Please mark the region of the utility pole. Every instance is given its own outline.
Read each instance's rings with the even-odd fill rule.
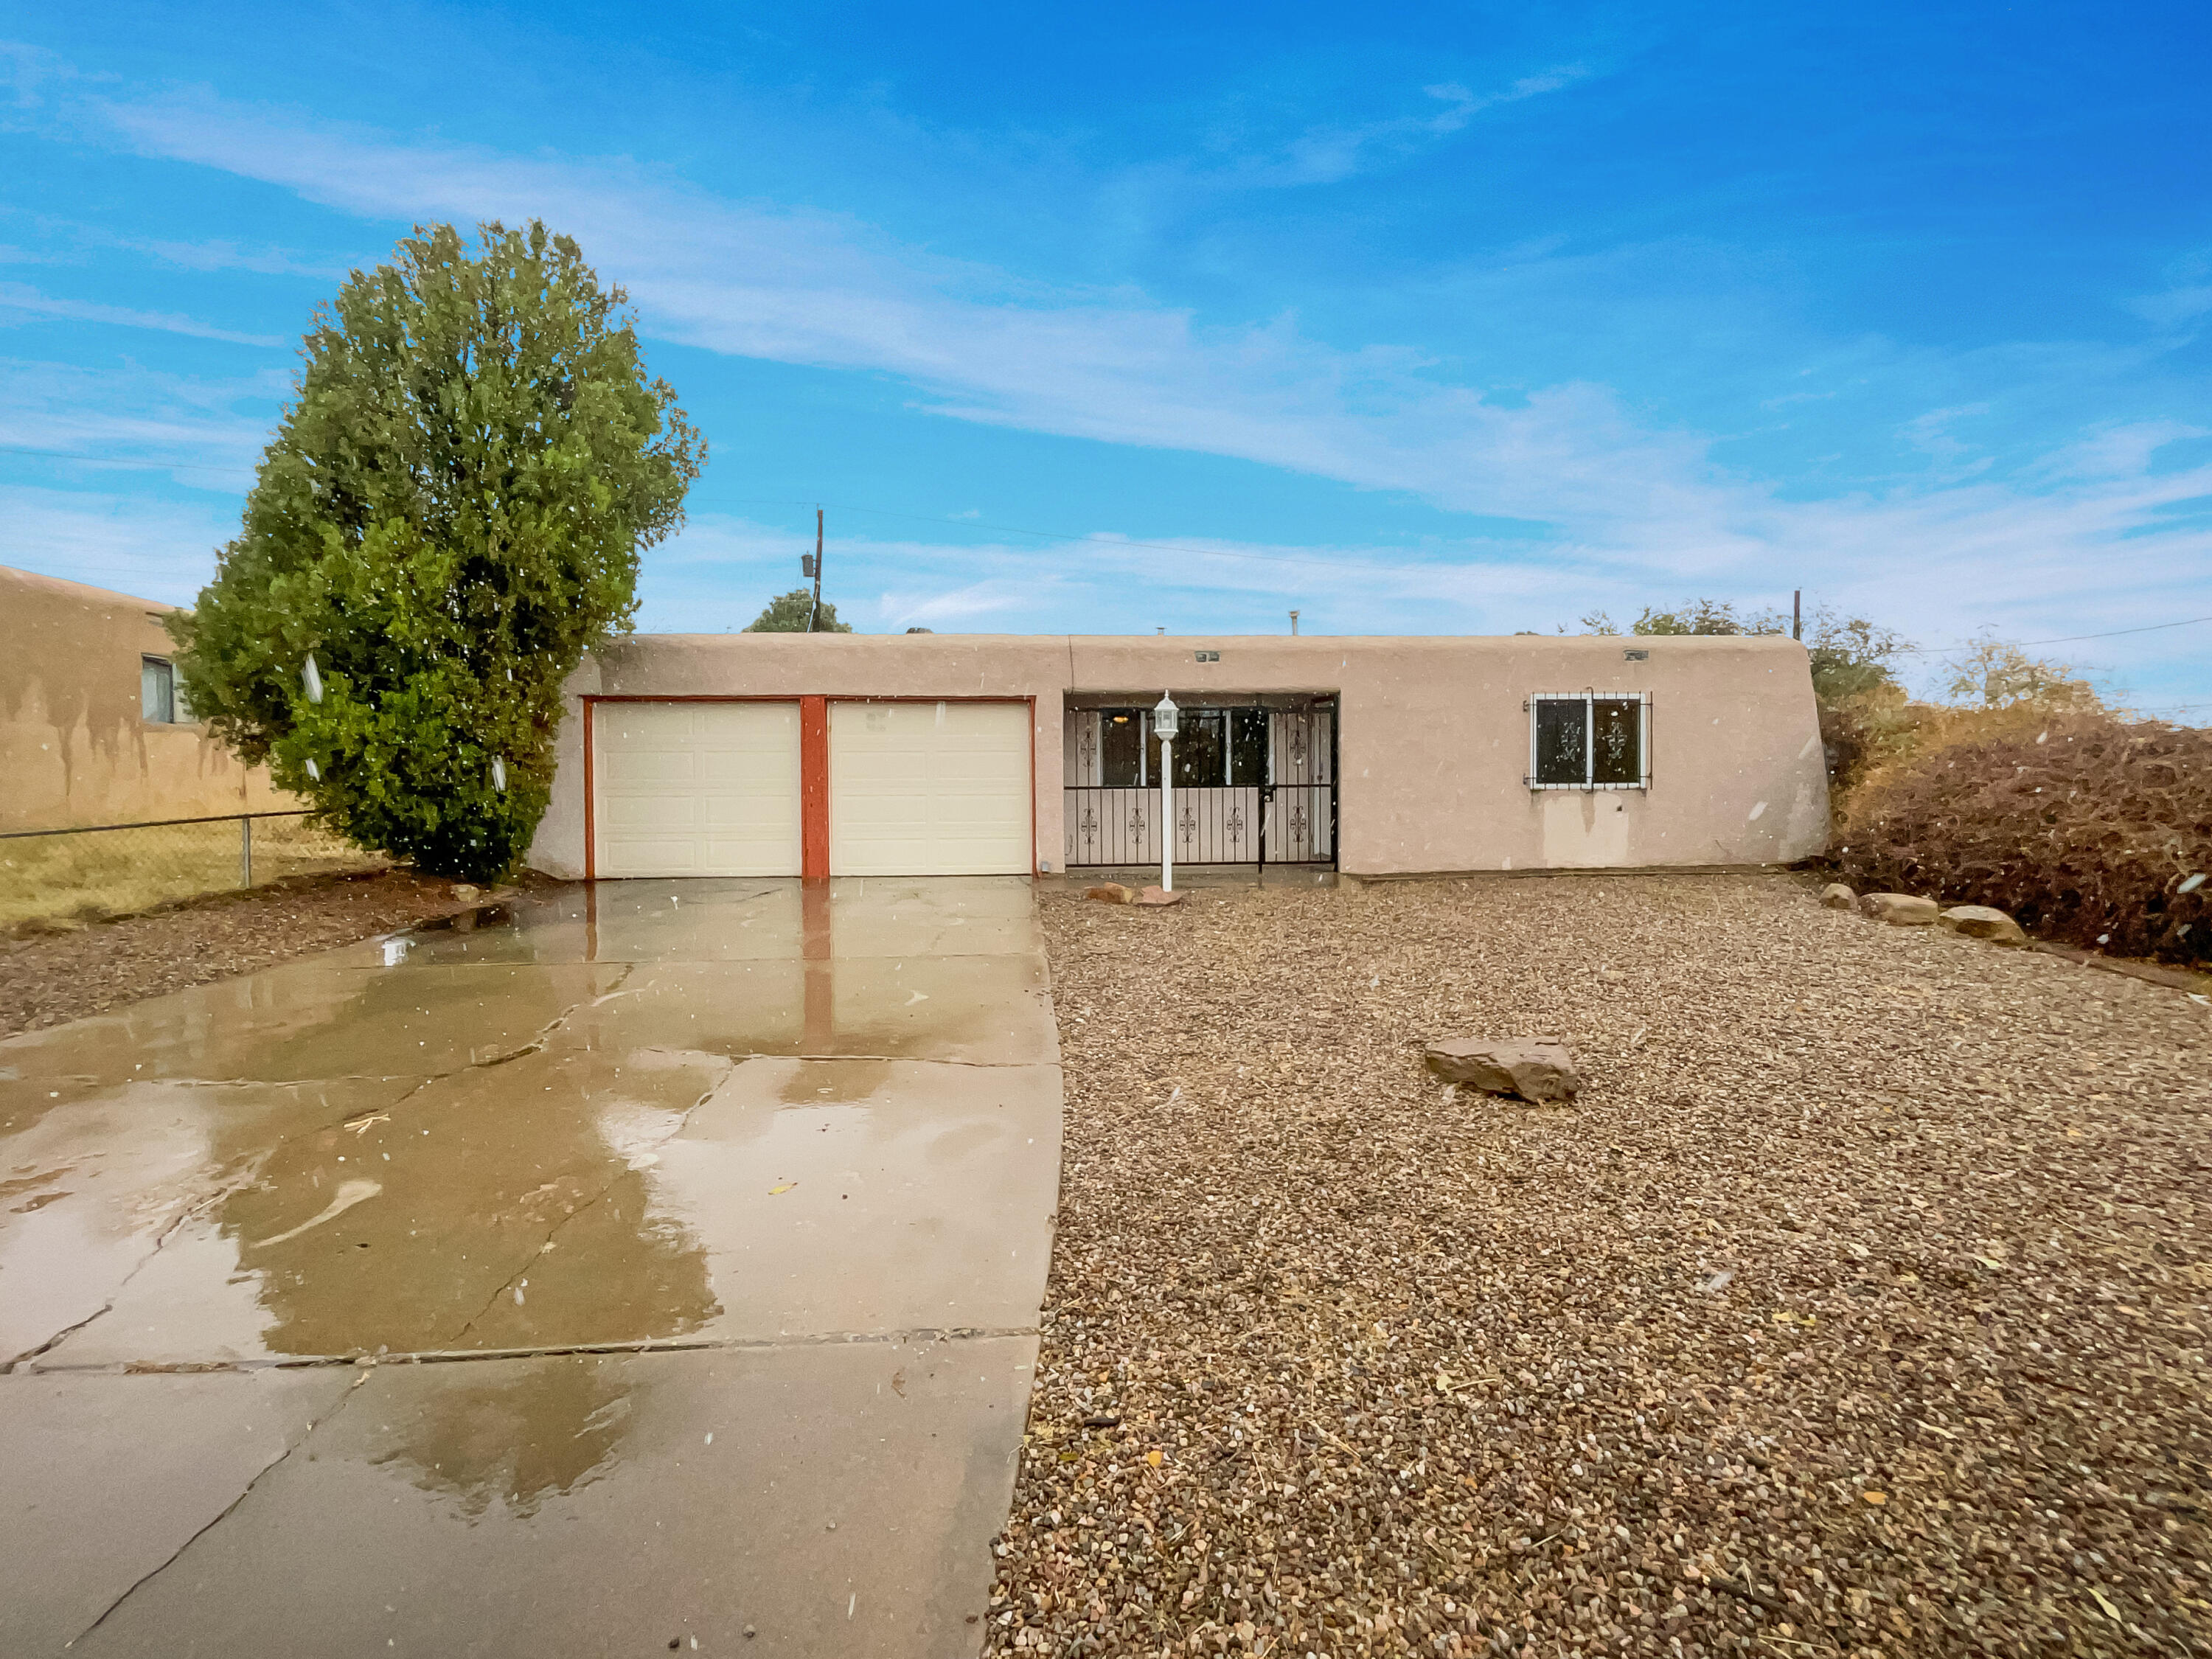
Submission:
[[[1802,590],[1793,590],[1793,617],[1792,635],[1793,641],[1802,641]]]
[[[816,631],[821,601],[823,545],[823,510],[817,506],[817,547],[812,562],[813,599],[806,631],[810,633]]]

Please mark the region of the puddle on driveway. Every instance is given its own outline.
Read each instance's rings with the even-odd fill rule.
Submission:
[[[215,1157],[230,1165],[258,1159],[256,1178],[182,1224],[120,1292],[111,1312],[58,1349],[52,1359],[74,1364],[440,1350],[474,1346],[473,1324],[495,1312],[526,1346],[544,1341],[640,1340],[694,1330],[715,1310],[700,1252],[678,1217],[654,1209],[648,1172],[664,1140],[730,1068],[716,1056],[651,1054],[626,1056],[536,1054],[431,1082],[390,1105],[258,1145],[245,1123],[218,1130]],[[566,1249],[590,1276],[595,1317],[588,1332],[546,1335],[530,1310],[532,1264]]]
[[[844,957],[834,946],[903,929],[1030,928],[1023,883],[947,883],[621,884],[283,967],[0,1045],[0,1363],[51,1342],[38,1368],[200,1364],[327,1356],[971,1326],[1026,1328],[1040,1296],[1059,1153],[1057,1045],[1040,954]],[[573,927],[627,933],[641,962],[474,961],[454,953],[485,941],[556,955]],[[781,954],[690,957],[750,921],[781,938]]]
[[[428,1078],[522,1049],[568,1011],[617,987],[629,970],[623,964],[544,966],[412,963],[386,972],[366,974],[316,958],[169,994],[118,1011],[0,1042],[0,1081],[79,1077],[106,1083],[160,1080],[291,1082],[358,1077]]]
[[[1058,1050],[1026,882],[608,883],[161,1000],[0,1046],[0,1361],[42,1347],[0,1382],[0,1446],[57,1449],[25,1502],[48,1506],[0,1543],[52,1595],[0,1601],[0,1647],[11,1650],[21,1607],[82,1655],[630,1651],[757,1626],[758,1655],[971,1656],[1022,1432],[1060,1158]],[[378,1353],[417,1362],[209,1373],[224,1364]],[[574,1353],[577,1346],[661,1340],[686,1345],[646,1355]]]
[[[1029,1327],[1042,1296],[1060,1153],[1058,1069],[758,1058],[744,1062],[660,1149],[646,1176],[649,1212],[680,1227],[702,1254],[715,1310],[696,1328],[702,1337],[766,1340],[806,1333]],[[562,1236],[562,1249],[533,1263],[527,1304],[493,1306],[472,1329],[469,1345],[500,1349],[578,1340],[618,1321],[592,1257],[619,1247],[614,1216],[580,1214]]]
[[[84,1084],[29,1090],[18,1083],[0,1089],[0,1364],[99,1313],[162,1240],[234,1182],[251,1177],[255,1150],[352,1115],[389,1107],[406,1085],[381,1080],[287,1085],[142,1083],[106,1086]]]
[[[640,966],[624,983],[621,994],[576,1013],[556,1040],[556,1046],[619,1051],[640,1046],[690,1048],[737,1058],[756,1054],[876,1056],[994,1065],[1034,1064],[1057,1060],[1057,1036],[1047,995],[1048,977],[1040,960],[1008,956],[983,957],[684,963]]]
[[[688,878],[608,881],[469,911],[451,924],[419,931],[409,943],[411,960],[431,963],[647,963],[769,960],[806,955],[811,934],[818,954],[844,959],[879,957],[1037,955],[1042,948],[1027,882],[1022,878],[981,878],[964,880],[851,878],[811,888],[794,879]],[[381,944],[374,942],[339,954],[345,965],[380,965]]]
[[[571,1493],[612,1468],[632,1409],[625,1373],[620,1369],[573,1357],[527,1366],[480,1364],[453,1367],[439,1377],[441,1386],[418,1392],[418,1405],[395,1424],[383,1424],[366,1462],[401,1471],[417,1489],[449,1499],[454,1512],[473,1522],[489,1513],[521,1520],[534,1516],[549,1500]]]

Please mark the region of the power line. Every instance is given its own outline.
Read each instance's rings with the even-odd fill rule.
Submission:
[[[1992,643],[2010,645],[2021,648],[2112,637],[2197,624],[2212,622],[2212,615],[2086,635],[2026,641],[1988,641]],[[1901,647],[1896,654],[1950,654],[1975,648],[1981,641],[1970,642],[1948,647]]]

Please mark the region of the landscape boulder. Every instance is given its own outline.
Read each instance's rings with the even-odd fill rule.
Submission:
[[[1570,1101],[1578,1093],[1582,1083],[1568,1048],[1557,1040],[1456,1037],[1435,1040],[1425,1048],[1425,1060],[1430,1070],[1446,1082],[1471,1085],[1495,1094],[1516,1097],[1533,1102]]]
[[[1819,901],[1826,908],[1841,910],[1853,910],[1858,908],[1858,897],[1852,888],[1839,883],[1831,883],[1823,889]]]
[[[1090,887],[1085,896],[1091,900],[1114,904],[1128,904],[1135,896],[1130,888],[1119,883],[1109,882]]]
[[[2028,944],[2027,936],[2011,916],[2001,909],[1978,905],[1962,905],[1942,911],[1939,921],[1942,927],[1966,936],[2001,944],[2018,945]]]
[[[1158,907],[1173,906],[1182,902],[1187,896],[1182,892],[1171,892],[1157,886],[1147,886],[1133,902],[1139,906]]]
[[[1867,894],[1858,901],[1863,914],[1893,926],[1933,926],[1938,921],[1941,908],[1934,899],[1905,894],[1884,892]]]

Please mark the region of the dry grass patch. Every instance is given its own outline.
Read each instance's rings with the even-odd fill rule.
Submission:
[[[0,930],[58,920],[88,920],[137,914],[161,905],[241,886],[245,866],[240,823],[234,820],[0,839]],[[388,859],[361,851],[326,831],[295,817],[257,819],[252,825],[252,874],[256,884],[309,875],[384,866]]]
[[[1068,1083],[1063,1199],[1030,1435],[987,1629],[989,1650],[1070,1654],[2008,1654],[2202,1652],[2212,1624],[2212,1426],[2206,1407],[2208,1011],[2180,994],[2038,957],[1822,910],[1794,878],[1687,876],[1384,884],[1360,891],[1201,890],[1182,910],[1148,915],[1053,894],[1044,900]],[[1449,1097],[1419,1068],[1421,1040],[1455,1030],[1567,1038],[1589,1082],[1571,1109]]]

